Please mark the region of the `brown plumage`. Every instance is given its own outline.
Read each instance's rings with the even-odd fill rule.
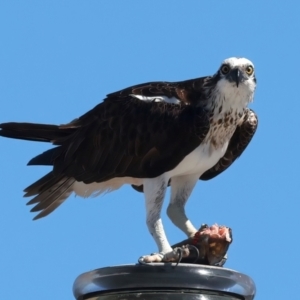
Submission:
[[[174,83],[162,82],[147,83],[131,87],[108,95],[104,101],[79,118],[65,125],[52,125],[25,123],[6,123],[0,124],[0,136],[35,141],[50,142],[57,146],[39,155],[31,160],[27,165],[53,165],[53,171],[25,189],[25,197],[36,196],[28,204],[38,204],[31,211],[37,211],[46,209],[46,213],[40,214],[36,218],[43,217],[51,212],[63,202],[61,192],[69,194],[70,186],[74,181],[81,181],[87,184],[94,182],[102,182],[117,177],[153,178],[175,167],[183,158],[200,144],[205,137],[210,127],[209,119],[210,115],[200,104],[206,100],[204,90],[213,84],[218,78],[214,76]],[[199,179],[207,180],[216,176],[228,168],[247,146],[256,130],[257,120],[253,111],[248,110],[243,122],[236,130],[225,155],[215,166],[204,173]],[[150,101],[141,101],[131,95],[157,96],[164,95],[170,98],[174,97],[180,100],[180,104]],[[132,186],[139,191],[143,191],[143,186]],[[57,201],[56,205],[52,205],[53,199]]]
[[[170,203],[167,212],[173,223],[188,236],[192,236],[196,229],[185,215],[184,206],[198,179],[209,180],[225,170],[240,156],[251,140],[257,128],[257,117],[247,106],[253,99],[256,83],[253,63],[245,58],[230,58],[225,60],[215,75],[178,82],[156,82],[141,84],[110,94],[97,106],[79,118],[67,124],[58,126],[54,125],[23,123],[8,123],[0,124],[0,136],[35,141],[51,142],[55,147],[33,158],[28,165],[47,165],[53,167],[52,171],[25,189],[25,197],[33,197],[27,204],[34,204],[32,211],[39,212],[35,219],[48,215],[69,197],[73,192],[83,197],[117,189],[124,184],[130,184],[139,191],[144,190],[146,202],[147,224],[150,232],[157,244],[160,254],[146,257],[147,262],[164,259],[168,260],[166,253],[173,253],[165,235],[160,217],[161,208],[167,186],[171,185],[172,190]]]
[[[39,214],[35,219],[46,215],[63,202],[58,192],[68,193],[70,182],[81,181],[87,184],[94,182],[103,182],[115,177],[153,178],[168,170],[172,169],[189,153],[200,144],[205,137],[209,129],[209,116],[202,106],[196,107],[197,103],[193,102],[197,93],[200,100],[203,92],[200,87],[207,79],[205,78],[176,83],[148,83],[136,86],[108,95],[104,101],[82,116],[67,124],[61,126],[40,124],[22,123],[6,123],[0,124],[0,136],[35,141],[50,142],[57,146],[39,155],[31,160],[27,165],[53,165],[53,171],[25,189],[25,197],[38,195],[27,204],[39,203],[31,211],[46,210],[46,213]],[[163,93],[169,97],[179,97],[182,104],[172,104],[163,102],[147,101],[142,101],[133,97],[134,94],[149,96],[158,96]],[[186,85],[186,94],[181,92]],[[52,205],[56,200],[58,205]]]

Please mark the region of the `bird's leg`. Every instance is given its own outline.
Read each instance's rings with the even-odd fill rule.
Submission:
[[[144,187],[144,192],[146,203],[146,213],[147,217],[146,221],[150,233],[153,237],[158,247],[159,253],[146,256],[142,257],[144,262],[156,262],[164,260],[165,254],[172,251],[172,249],[168,241],[165,233],[160,215],[165,194],[168,182],[168,178],[163,175],[156,178],[150,179],[145,179],[143,183]]]
[[[172,178],[171,183],[171,198],[170,203],[167,209],[167,213],[172,222],[180,229],[189,237],[193,237],[197,230],[192,224],[190,220],[186,216],[184,207],[196,183],[199,179],[199,175],[192,174],[194,175],[190,175],[180,176]]]

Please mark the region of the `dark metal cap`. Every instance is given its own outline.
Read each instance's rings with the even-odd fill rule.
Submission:
[[[249,300],[254,299],[255,293],[255,285],[251,278],[245,275],[229,269],[210,266],[186,264],[180,264],[176,267],[170,264],[161,264],[157,263],[148,265],[125,265],[103,268],[84,273],[77,278],[74,283],[73,290],[74,295],[77,300],[89,299],[90,300],[106,300],[117,299],[121,300],[130,299],[184,299],[188,300],[205,299],[217,300],[230,299],[240,299]]]

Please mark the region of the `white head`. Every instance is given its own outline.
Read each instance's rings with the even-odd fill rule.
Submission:
[[[243,58],[232,57],[226,59],[222,62],[221,66],[215,76],[218,80],[216,88],[216,92],[221,96],[225,98],[224,99],[229,105],[233,105],[244,106],[253,100],[254,93],[256,86],[256,81],[253,63],[249,59]]]

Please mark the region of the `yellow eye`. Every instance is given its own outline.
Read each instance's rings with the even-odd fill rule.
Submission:
[[[229,66],[227,65],[223,65],[221,68],[222,75],[223,74],[227,74],[230,70]]]
[[[254,70],[252,66],[247,66],[245,71],[247,71],[245,72],[249,75],[252,75]]]

